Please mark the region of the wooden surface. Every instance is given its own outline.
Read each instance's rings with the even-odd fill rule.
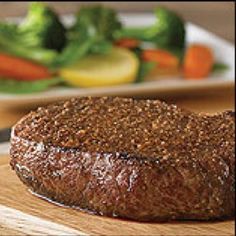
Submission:
[[[232,220],[217,222],[186,222],[160,223],[140,223],[109,218],[91,215],[74,210],[57,206],[44,200],[38,198],[27,191],[26,187],[19,181],[15,174],[8,165],[9,159],[6,155],[5,157],[0,157],[0,187],[1,191],[0,198],[0,235],[7,235],[11,234],[16,235],[169,235],[203,235],[225,236],[234,234],[234,221]]]
[[[0,235],[45,235],[49,232],[53,235],[65,235],[65,230],[69,234],[80,234],[82,233],[96,235],[179,235],[234,235],[234,221],[216,222],[180,222],[160,224],[156,223],[152,224],[131,222],[107,218],[103,217],[93,216],[70,209],[63,208],[49,203],[36,197],[31,195],[17,178],[14,172],[10,170],[8,163],[9,157],[0,157],[0,187],[1,191],[0,198]],[[188,97],[170,98],[166,101],[170,103],[174,102],[182,107],[198,112],[203,112],[212,113],[230,109],[234,109],[234,90],[228,90],[211,96],[207,95],[203,95],[196,97]],[[0,110],[0,127],[6,127],[11,125],[29,111],[27,110]]]

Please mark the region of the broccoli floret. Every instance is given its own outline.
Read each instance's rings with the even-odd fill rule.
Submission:
[[[55,62],[56,67],[69,65],[80,59],[85,56],[91,53],[96,53],[100,54],[103,53],[107,53],[112,47],[112,40],[113,42],[115,32],[121,28],[121,24],[119,20],[115,11],[111,9],[100,6],[91,6],[89,7],[82,7],[77,14],[75,24],[71,28],[68,33],[68,39],[69,41],[67,45]]]
[[[4,22],[0,22],[0,51],[6,53],[19,57],[25,58],[31,60],[50,66],[50,65],[55,59],[58,55],[56,51],[39,47],[29,47],[22,36],[22,35],[19,31],[17,25]]]
[[[118,18],[117,13],[112,9],[98,5],[93,5],[95,6],[82,7],[77,14],[76,21],[74,25],[70,31],[70,38],[80,41],[84,39],[85,40],[91,39],[95,42],[92,46],[91,51],[93,53],[105,53],[111,49],[112,45],[112,40],[113,42],[115,32],[121,29],[121,23]]]
[[[30,6],[26,19],[20,24],[19,29],[23,36],[26,44],[30,47],[41,47],[50,49],[54,49],[58,51],[62,50],[66,43],[66,30],[60,21],[59,18],[54,11],[47,6],[42,3],[37,2],[33,2]]]
[[[151,42],[155,44],[159,47],[167,48],[171,47],[172,48],[184,48],[185,44],[185,27],[183,19],[178,16],[174,12],[162,7],[155,8],[155,14],[157,18],[156,22],[152,26],[139,28],[125,28],[115,35],[120,38],[125,37],[129,37],[138,39],[144,41]]]
[[[16,26],[16,24],[4,22],[2,22],[4,21],[0,22],[0,35],[4,35],[10,37],[16,38],[18,34],[17,24]]]
[[[114,36],[114,32],[120,29],[121,28],[121,24],[119,20],[118,19],[116,12],[112,9],[104,7],[99,5],[95,6],[86,7],[82,7],[79,11],[76,18],[76,22],[74,26],[72,28],[72,32],[76,33],[80,33],[81,28],[82,30],[86,29],[88,35],[91,36],[95,36],[102,39],[109,40],[113,40]]]

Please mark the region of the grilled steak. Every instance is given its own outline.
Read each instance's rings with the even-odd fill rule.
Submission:
[[[199,220],[220,219],[233,216],[235,209],[234,169],[235,157],[235,122],[234,113],[229,111],[211,116],[196,114],[178,108],[174,105],[168,105],[156,100],[136,100],[120,98],[108,98],[81,98],[57,103],[30,113],[17,123],[12,131],[11,144],[11,165],[23,183],[27,185],[32,192],[58,203],[102,215],[125,218],[142,221],[162,221],[174,219],[195,219]]]

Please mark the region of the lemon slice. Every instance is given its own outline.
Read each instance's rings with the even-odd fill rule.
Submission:
[[[90,55],[70,66],[60,70],[60,74],[65,80],[69,84],[73,86],[84,87],[94,87],[115,85],[133,82],[136,78],[139,65],[139,62],[135,54],[130,51],[126,49],[116,47],[112,49],[108,54],[100,55]]]

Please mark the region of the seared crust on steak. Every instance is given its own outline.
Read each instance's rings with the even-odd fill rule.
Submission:
[[[80,98],[54,104],[30,113],[15,125],[12,131],[11,144],[11,165],[21,180],[34,192],[58,203],[103,215],[143,221],[161,221],[175,219],[196,219],[200,220],[219,219],[233,216],[235,209],[235,192],[234,185],[235,171],[234,167],[235,159],[235,120],[234,113],[230,111],[211,116],[195,114],[161,102],[156,100],[136,100],[120,98],[102,97],[104,98]]]

